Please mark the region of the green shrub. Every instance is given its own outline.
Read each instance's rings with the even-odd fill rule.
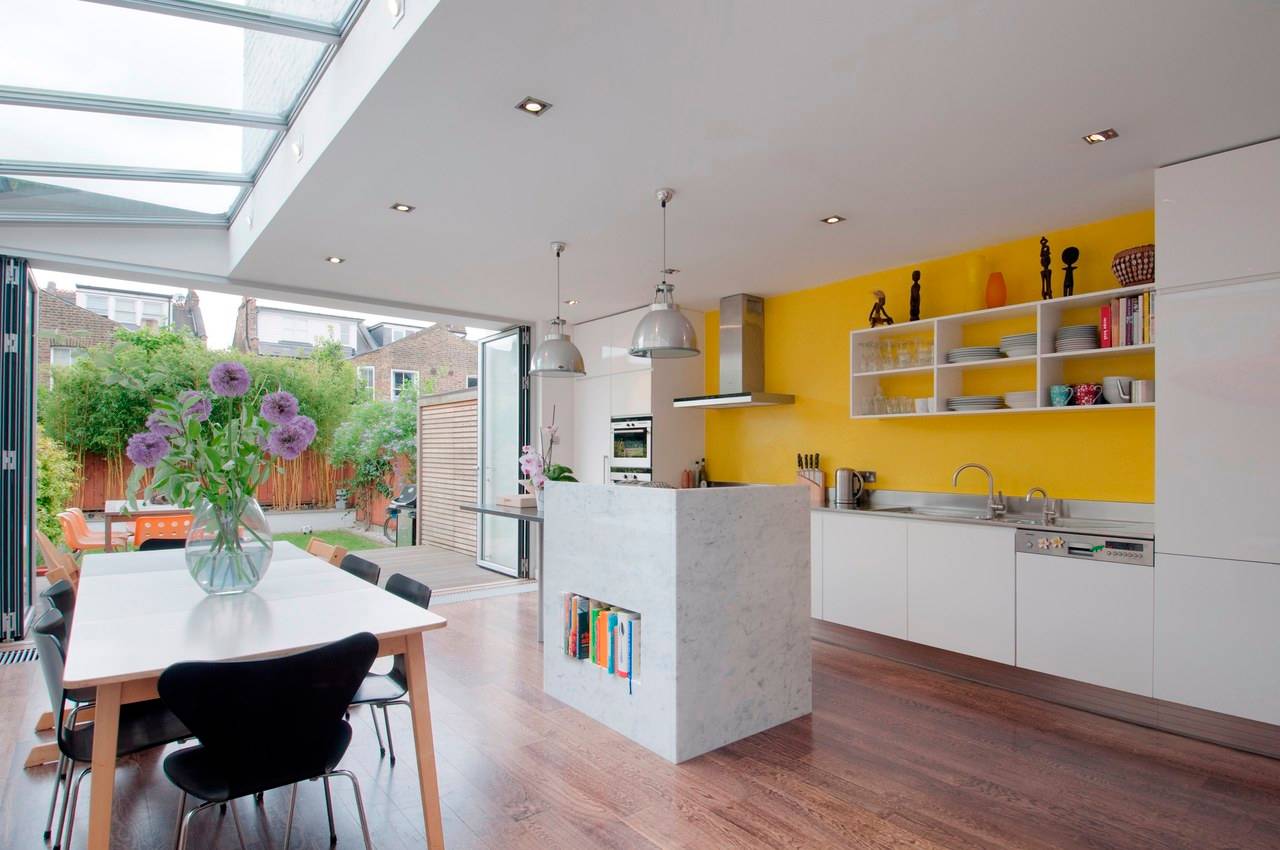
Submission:
[[[36,500],[37,528],[56,543],[62,540],[60,525],[56,517],[58,513],[67,508],[79,482],[79,468],[67,450],[37,427],[37,495]]]

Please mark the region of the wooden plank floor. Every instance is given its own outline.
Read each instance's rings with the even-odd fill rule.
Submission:
[[[671,765],[543,694],[540,656],[533,639],[535,594],[520,594],[438,606],[451,625],[427,636],[433,715],[449,848],[956,848],[960,850],[1067,848],[1280,848],[1280,762],[1133,726],[827,645],[815,644],[815,714],[678,766]],[[0,667],[0,765],[8,765],[0,795],[0,848],[38,848],[53,768],[20,769],[32,724],[44,701],[38,663]],[[363,783],[377,847],[387,850],[424,847],[416,778],[408,758],[393,767],[380,758],[365,710],[352,713],[356,736],[345,761]],[[117,770],[118,846],[147,850],[170,847],[177,797],[162,775],[158,754],[148,754]],[[280,847],[287,797],[277,790],[262,811],[240,803],[250,850]],[[294,847],[327,847],[322,794],[315,784],[302,788]],[[197,820],[195,847],[236,848],[230,818]],[[341,847],[360,847],[350,795],[335,783]],[[397,743],[406,755],[411,747],[407,713],[392,708]]]
[[[377,564],[382,568],[381,583],[385,585],[386,580],[392,573],[403,573],[430,586],[435,593],[445,593],[462,588],[516,582],[512,577],[476,565],[474,554],[466,554],[431,545],[420,545],[359,551],[360,556]]]

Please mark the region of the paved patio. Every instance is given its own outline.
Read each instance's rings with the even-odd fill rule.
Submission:
[[[409,546],[360,551],[359,555],[381,566],[383,583],[393,573],[403,573],[430,586],[435,594],[452,593],[482,587],[521,584],[528,581],[476,566],[474,554],[465,554],[432,545]]]

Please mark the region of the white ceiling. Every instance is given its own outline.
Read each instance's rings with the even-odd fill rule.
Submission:
[[[770,295],[1152,206],[1153,167],[1280,135],[1280,4],[1258,0],[1053,0],[780,2],[442,0],[232,272],[232,278],[437,306],[463,313],[531,318],[551,315],[554,264],[548,241],[565,240],[564,296],[583,299],[564,315],[583,320],[648,301],[660,267],[660,214],[653,190],[671,185],[669,254],[680,302],[705,309],[733,291]],[[512,109],[527,94],[555,105],[538,119]],[[1080,136],[1110,126],[1121,138],[1091,147]],[[392,200],[418,205],[411,216],[389,211]],[[849,221],[830,227],[817,220],[835,212]],[[321,262],[330,253],[348,258],[340,267]]]

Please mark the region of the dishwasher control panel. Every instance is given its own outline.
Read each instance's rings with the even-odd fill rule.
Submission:
[[[1077,534],[1068,532],[1019,530],[1016,536],[1016,552],[1085,559],[1144,566],[1154,566],[1154,551],[1152,541],[1132,538]]]

